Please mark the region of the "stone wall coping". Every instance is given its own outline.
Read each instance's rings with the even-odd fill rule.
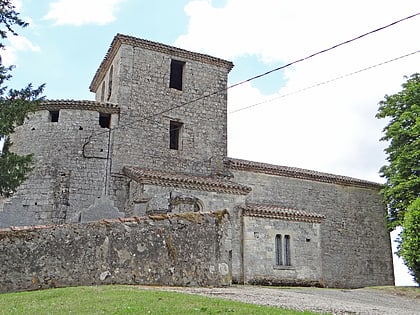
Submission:
[[[374,189],[378,190],[382,188],[382,185],[378,183],[354,178],[345,176],[298,168],[294,167],[282,166],[239,159],[229,158],[227,162],[227,167],[233,170],[239,170],[265,174],[295,178],[328,183],[350,186]]]
[[[153,214],[140,217],[136,216],[132,217],[123,217],[107,219],[103,219],[95,221],[73,223],[57,224],[37,225],[15,226],[6,227],[0,228],[0,234],[6,234],[10,232],[29,232],[39,230],[51,229],[61,227],[84,224],[91,225],[109,225],[119,223],[123,224],[126,223],[139,223],[145,221],[155,220],[176,219],[184,220],[185,219],[194,222],[198,223],[202,222],[195,217],[198,216],[207,216],[220,218],[220,216],[224,216],[228,212],[225,210],[214,210],[216,211],[196,212],[168,213],[157,215],[153,215]]]
[[[95,111],[103,113],[113,114],[117,114],[121,111],[117,104],[107,103],[103,103],[95,101],[85,100],[66,100],[60,99],[62,100],[46,100],[42,101],[40,105],[36,107],[36,110],[49,110],[51,111],[64,109],[85,110]]]
[[[106,72],[113,60],[113,59],[121,46],[123,44],[150,50],[187,60],[192,60],[220,67],[225,68],[229,71],[233,68],[233,63],[225,60],[201,53],[193,52],[164,44],[117,33],[112,42],[104,58],[94,76],[89,88],[91,92],[95,92],[105,76]]]
[[[135,167],[123,167],[123,173],[130,178],[140,183],[171,187],[177,187],[202,191],[208,191],[231,194],[246,195],[252,190],[251,188],[219,177],[201,176],[179,173],[154,170]]]
[[[323,222],[326,218],[325,216],[316,213],[303,211],[303,210],[292,209],[278,205],[265,204],[247,203],[244,209],[243,214],[244,216],[255,217],[260,217],[265,218],[285,220],[292,221],[298,221],[312,223],[319,223]]]

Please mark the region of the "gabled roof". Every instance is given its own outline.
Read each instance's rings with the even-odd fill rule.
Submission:
[[[251,188],[246,186],[229,181],[221,178],[215,177],[197,176],[186,174],[154,170],[135,167],[123,167],[123,173],[130,178],[142,184],[151,184],[160,186],[175,187],[205,191],[209,191],[229,194],[244,195],[248,194],[251,190]]]
[[[103,103],[94,101],[84,100],[44,100],[35,110],[56,110],[65,109],[86,110],[97,111],[97,112],[113,114],[121,112],[118,105],[109,103]]]
[[[263,163],[244,160],[239,159],[229,158],[227,162],[228,169],[239,170],[272,175],[295,178],[328,183],[365,188],[379,189],[383,186],[378,183],[363,180],[345,176],[337,175],[315,171],[292,167],[274,165]]]
[[[308,212],[301,210],[292,209],[276,205],[259,204],[247,203],[244,209],[243,214],[244,216],[255,217],[260,217],[265,218],[285,220],[296,221],[312,223],[320,223],[327,218],[323,215]]]
[[[121,45],[124,44],[167,54],[176,57],[188,60],[192,60],[220,67],[225,68],[229,71],[234,67],[232,62],[221,59],[204,54],[193,52],[175,47],[130,36],[121,34],[117,34],[114,38],[103,60],[95,74],[90,86],[90,91],[95,92],[103,79]]]

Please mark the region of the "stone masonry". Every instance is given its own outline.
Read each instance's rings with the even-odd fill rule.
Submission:
[[[128,232],[137,222],[103,225],[101,220],[140,218],[152,226],[159,225],[163,232],[138,233],[136,242],[145,239],[159,241],[159,236],[180,229],[177,220],[169,219],[160,223],[143,219],[148,217],[206,213],[223,210],[229,221],[229,242],[218,242],[213,236],[214,222],[205,220],[199,225],[203,232],[192,234],[197,244],[193,246],[182,238],[172,238],[178,251],[190,252],[183,259],[181,269],[191,265],[198,271],[196,256],[205,257],[212,263],[191,278],[168,274],[169,265],[158,271],[162,283],[181,285],[198,285],[236,283],[311,285],[331,287],[356,287],[394,284],[390,237],[386,228],[385,209],[379,194],[380,184],[343,176],[236,159],[227,156],[227,76],[233,66],[231,62],[210,56],[121,34],[116,34],[89,87],[95,95],[95,101],[65,100],[46,100],[13,135],[14,150],[21,154],[33,153],[35,166],[25,182],[11,198],[0,200],[0,227],[7,229],[27,226],[18,235],[39,241],[30,248],[19,242],[12,231],[4,232],[17,242],[2,242],[5,252],[0,261],[4,266],[18,243],[29,256],[52,255],[52,264],[65,274],[59,263],[60,250],[55,257],[49,247],[61,242],[74,243],[80,233],[84,237],[74,257],[86,246],[96,254],[107,236],[110,242],[114,234],[134,244],[133,237]],[[121,254],[104,257],[94,254],[98,270],[112,273],[104,279],[118,283],[155,283],[143,273],[136,275],[136,282],[132,278],[135,259],[131,259],[125,276],[98,265],[110,265],[114,259],[121,271]],[[214,278],[213,272],[218,268],[213,256],[226,254],[229,278]],[[22,289],[37,288],[30,284],[34,270],[22,265],[17,270],[23,272]],[[88,271],[80,283],[98,283],[98,275]],[[42,270],[43,277],[32,280],[44,287],[52,275]],[[83,224],[88,224],[89,233],[102,241],[95,243],[81,231]],[[146,259],[155,259],[154,247],[146,247]],[[76,258],[72,262],[77,271],[91,261],[77,263]],[[71,279],[66,284],[77,285],[76,276],[67,274]],[[8,282],[7,286],[17,290],[19,285]],[[32,229],[40,225],[49,225],[47,229]],[[147,231],[142,222],[142,226],[133,230]],[[198,244],[206,241],[202,250]]]

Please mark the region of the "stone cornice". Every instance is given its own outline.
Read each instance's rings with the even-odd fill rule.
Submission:
[[[251,188],[246,186],[223,179],[215,177],[200,176],[170,172],[166,172],[135,167],[124,167],[123,172],[125,175],[139,183],[156,185],[160,186],[175,187],[204,191],[209,191],[229,194],[246,195],[251,191]]]
[[[37,106],[36,110],[49,110],[51,111],[64,109],[85,110],[95,111],[103,113],[116,114],[120,112],[120,109],[118,105],[109,103],[102,103],[94,101],[84,100],[45,100],[38,106]]]
[[[159,52],[183,59],[188,60],[192,60],[220,67],[225,68],[229,71],[234,67],[232,62],[221,59],[204,54],[193,52],[175,47],[155,42],[121,34],[117,34],[114,38],[104,58],[96,72],[90,86],[90,91],[95,92],[98,88],[111,64],[112,61],[122,44],[123,44]]]
[[[292,209],[276,205],[259,204],[247,203],[243,211],[243,216],[267,218],[283,220],[294,221],[306,222],[311,223],[319,223],[323,222],[327,218],[323,215],[313,213],[309,213],[305,211],[301,210]]]
[[[257,173],[302,179],[327,183],[349,186],[359,187],[379,190],[382,186],[381,184],[345,176],[337,175],[315,171],[292,167],[274,165],[263,163],[244,160],[239,159],[229,158],[227,162],[227,167],[233,170],[247,171]]]

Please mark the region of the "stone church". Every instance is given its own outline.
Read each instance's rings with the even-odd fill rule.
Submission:
[[[0,200],[0,227],[74,223],[121,217],[142,217],[161,213],[205,212],[224,209],[228,211],[231,224],[231,250],[232,282],[255,284],[314,285],[333,287],[358,287],[374,285],[392,285],[394,281],[390,237],[386,227],[386,212],[379,193],[380,184],[358,179],[308,170],[231,158],[227,156],[227,77],[234,64],[221,59],[125,35],[116,34],[89,87],[95,95],[95,101],[63,100],[46,100],[13,135],[14,150],[21,154],[34,153],[35,166],[27,180],[11,198]]]

